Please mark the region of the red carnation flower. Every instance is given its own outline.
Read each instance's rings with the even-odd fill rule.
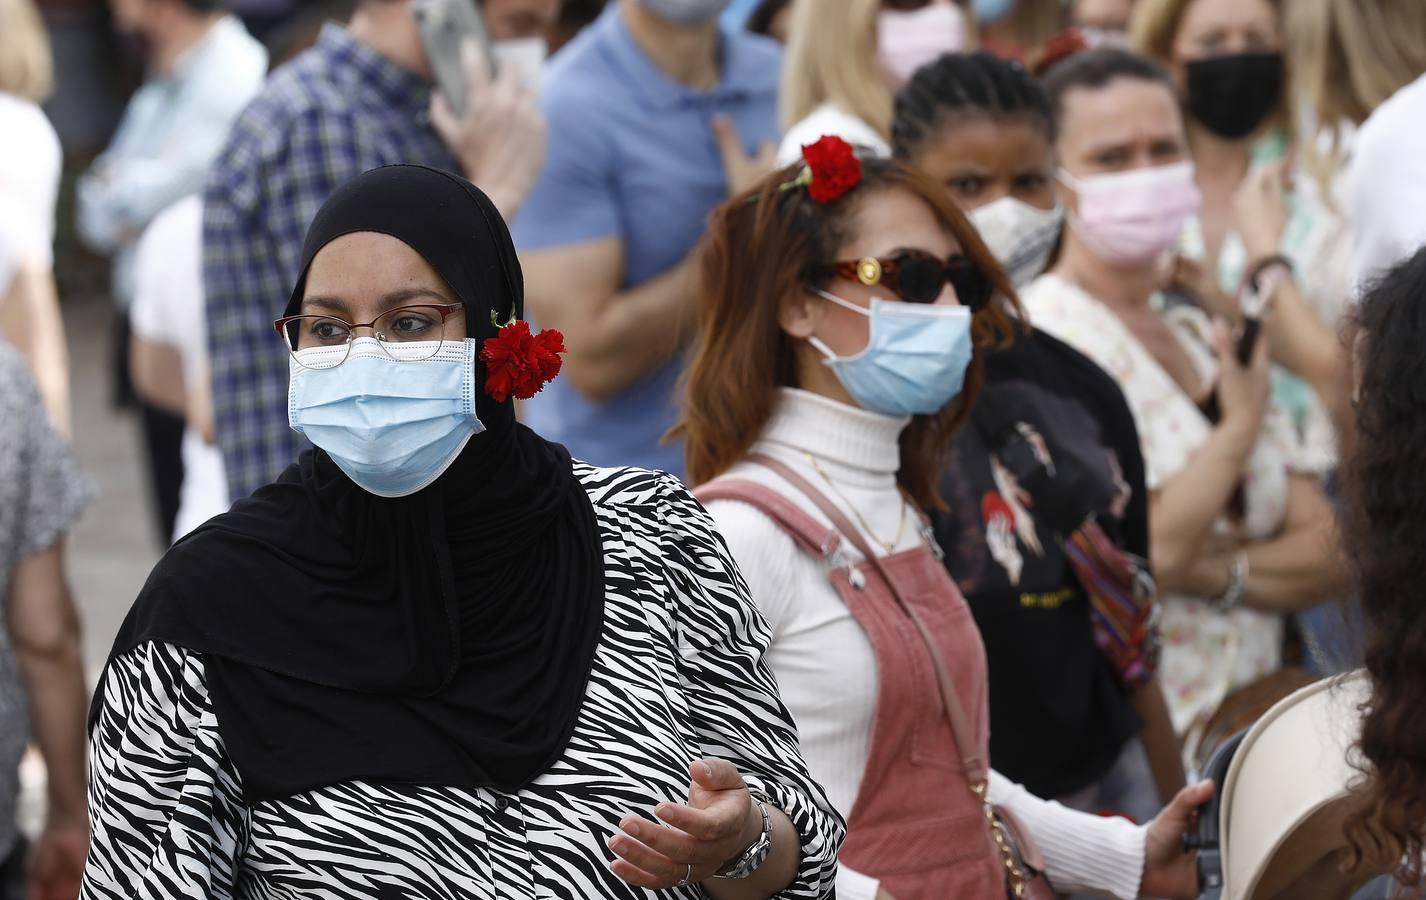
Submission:
[[[833,203],[862,181],[862,166],[852,146],[837,136],[825,135],[816,142],[802,147],[802,156],[808,167],[803,174],[809,194],[813,200],[822,203]]]
[[[494,401],[503,402],[512,396],[520,399],[530,399],[558,375],[562,365],[560,354],[566,352],[562,335],[558,330],[546,329],[533,336],[526,321],[516,320],[502,327],[496,336],[485,341],[479,357],[486,365],[485,391]]]

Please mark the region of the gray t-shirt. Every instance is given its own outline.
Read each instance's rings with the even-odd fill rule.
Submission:
[[[94,487],[79,469],[65,439],[51,427],[36,385],[23,358],[8,345],[0,341],[0,611],[8,612],[12,574],[17,564],[56,543],[74,523],[93,497]],[[0,615],[0,859],[8,854],[14,844],[19,761],[29,740],[29,710],[7,627],[8,615]]]

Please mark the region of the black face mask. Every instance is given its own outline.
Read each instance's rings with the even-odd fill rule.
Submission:
[[[1249,135],[1262,125],[1279,103],[1283,90],[1284,70],[1282,53],[1276,52],[1260,52],[1217,56],[1188,62],[1186,66],[1187,106],[1192,115],[1208,130],[1223,138],[1236,139]]]

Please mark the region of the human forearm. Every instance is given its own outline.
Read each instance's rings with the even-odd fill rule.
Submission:
[[[1186,779],[1182,761],[1182,748],[1173,727],[1159,681],[1155,679],[1134,690],[1131,695],[1131,702],[1142,723],[1140,735],[1156,785],[1161,803],[1167,805],[1185,785]]]
[[[31,703],[34,739],[46,765],[50,824],[78,825],[85,822],[85,711],[87,699],[80,637],[77,628],[61,647],[45,655],[17,653]]]
[[[1125,900],[1137,897],[1145,862],[1145,829],[1121,818],[1106,818],[1078,812],[1035,796],[997,773],[991,772],[988,797],[992,803],[1009,809],[1024,826],[1041,850],[1052,885],[1062,893],[1097,892]]]
[[[568,348],[565,372],[579,391],[596,402],[606,401],[667,361],[683,347],[691,333],[694,307],[695,263],[690,258],[638,287],[615,295],[600,303],[587,322],[587,327],[567,330],[565,335]]]
[[[51,824],[76,825],[85,821],[85,716],[86,698],[79,619],[63,575],[62,554],[58,544],[21,562],[16,568],[11,587],[8,618],[17,662],[29,696],[34,736],[48,770]]]
[[[785,889],[796,877],[800,861],[800,838],[792,823],[782,811],[770,805],[768,806],[772,828],[772,842],[771,851],[765,863],[748,878],[735,880],[711,879],[702,882],[703,889],[716,900],[763,900]]]
[[[137,394],[146,402],[176,416],[185,417],[188,405],[183,376],[182,362],[176,347],[133,335],[130,342],[130,376]]]
[[[1247,569],[1242,603],[1269,612],[1294,612],[1343,595],[1349,588],[1349,573],[1334,512],[1315,475],[1295,475],[1289,480],[1285,518],[1280,533],[1266,540],[1213,548],[1195,565],[1195,595],[1217,597],[1226,593],[1233,579],[1232,571],[1240,552]]]
[[[1342,595],[1349,589],[1349,572],[1334,523],[1328,521],[1291,530],[1272,540],[1248,545],[1245,549],[1249,573],[1245,588],[1244,603],[1254,608],[1276,612],[1297,612]]]
[[[1334,391],[1347,367],[1347,357],[1338,334],[1308,304],[1294,281],[1289,279],[1278,288],[1273,297],[1274,308],[1266,328],[1275,361],[1307,381],[1321,394]]]
[[[0,334],[19,350],[29,363],[51,421],[65,435],[70,434],[69,362],[63,321],[59,308],[52,275],[47,267],[25,263],[17,271],[8,296],[0,299]]]
[[[1226,422],[1217,427],[1209,440],[1194,454],[1185,468],[1162,485],[1151,500],[1150,513],[1152,563],[1159,587],[1164,592],[1192,592],[1193,567],[1200,556],[1204,545],[1242,478],[1255,434],[1244,425]]]

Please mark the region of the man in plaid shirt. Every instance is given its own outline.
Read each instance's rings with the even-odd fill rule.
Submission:
[[[295,284],[305,231],[321,205],[340,184],[369,169],[397,163],[423,164],[463,174],[486,191],[509,219],[538,173],[544,154],[544,124],[514,70],[504,70],[491,82],[480,59],[467,57],[467,108],[459,118],[433,92],[429,65],[407,0],[362,0],[347,29],[328,24],[313,47],[272,75],[261,95],[242,114],[209,175],[204,194],[203,269],[216,433],[225,461],[230,496],[237,500],[271,481],[295,459],[303,439],[289,429],[287,415],[288,355],[270,324],[282,311]],[[491,13],[503,0],[485,0],[488,31],[495,40],[534,36],[542,31],[558,13],[558,0],[535,0],[542,15],[506,18]]]

